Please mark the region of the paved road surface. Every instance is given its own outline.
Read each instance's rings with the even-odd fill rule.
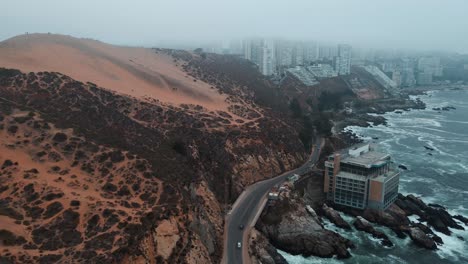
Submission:
[[[225,229],[226,234],[225,239],[223,257],[223,262],[229,264],[241,264],[248,261],[247,237],[250,230],[254,225],[264,206],[266,201],[266,195],[273,186],[284,181],[289,176],[295,174],[303,174],[312,168],[318,160],[323,140],[318,138],[307,162],[297,169],[292,170],[270,179],[255,183],[244,190],[234,204],[232,209],[226,218]],[[242,243],[242,249],[237,248],[238,241]],[[240,224],[244,225],[244,230],[239,228]]]

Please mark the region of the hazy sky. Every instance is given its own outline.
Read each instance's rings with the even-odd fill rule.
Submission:
[[[468,0],[296,0],[184,0],[127,0],[79,0],[75,1],[55,0],[14,0],[2,1],[0,15],[0,40],[28,32],[48,32],[65,34],[81,37],[89,37],[116,44],[149,45],[163,41],[195,41],[214,40],[258,36],[321,40],[335,42],[345,42],[353,44],[387,48],[432,49],[456,51],[468,53]]]

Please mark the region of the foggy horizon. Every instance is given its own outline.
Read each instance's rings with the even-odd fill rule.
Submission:
[[[209,0],[193,2],[176,1],[166,2],[141,0],[130,3],[123,1],[105,1],[97,3],[88,0],[66,4],[56,0],[32,2],[21,0],[2,4],[7,13],[0,17],[0,23],[5,26],[0,31],[0,41],[26,33],[51,33],[69,35],[82,38],[90,38],[113,44],[137,46],[156,46],[160,43],[181,43],[193,46],[199,43],[205,43],[257,37],[338,43],[348,43],[357,47],[381,49],[455,52],[468,54],[468,20],[465,12],[468,8],[468,2],[459,0],[447,1],[432,0],[428,1],[417,0],[409,2],[401,0],[384,3],[368,0],[344,1],[337,0],[327,1],[304,1],[274,2],[261,0],[252,5],[246,0],[219,3],[219,1]]]

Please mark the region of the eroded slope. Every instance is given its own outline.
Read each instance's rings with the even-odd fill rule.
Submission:
[[[248,109],[241,113],[258,113],[239,117],[222,110],[213,111],[198,105],[188,104],[176,106],[153,99],[143,100],[118,94],[90,83],[82,83],[60,73],[41,72],[24,74],[19,71],[0,69],[1,131],[2,135],[0,164],[5,164],[0,172],[2,207],[1,214],[2,222],[8,223],[1,234],[13,242],[1,245],[2,256],[13,261],[33,261],[72,260],[76,262],[97,263],[105,261],[163,263],[218,263],[222,250],[222,234],[224,206],[233,201],[245,185],[299,165],[305,157],[304,149],[298,139],[294,128],[273,112],[249,102],[250,98],[230,96],[231,100],[243,101]]]

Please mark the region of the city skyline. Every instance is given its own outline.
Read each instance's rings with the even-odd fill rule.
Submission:
[[[253,7],[248,1],[224,2],[210,0],[190,2],[173,1],[169,2],[140,0],[130,3],[123,1],[106,1],[92,2],[87,0],[73,3],[51,0],[36,2],[20,1],[4,3],[3,8],[9,11],[0,18],[0,24],[5,25],[0,32],[0,39],[4,40],[26,32],[56,33],[96,39],[118,45],[156,46],[160,43],[189,43],[193,44],[214,41],[221,41],[232,38],[240,39],[254,37],[272,38],[277,37],[295,40],[316,40],[334,43],[348,43],[355,47],[433,51],[431,50],[468,53],[468,39],[466,32],[468,22],[464,11],[468,9],[468,2],[459,0],[447,1],[436,0],[426,1],[419,0],[409,2],[401,0],[384,3],[367,0],[345,1],[336,0],[328,1],[294,1],[290,3],[275,1],[258,1]],[[295,12],[288,12],[292,6]]]
[[[438,54],[414,54],[410,55],[399,52],[386,52],[382,53],[359,49],[356,52],[350,44],[330,45],[307,41],[293,41],[281,39],[267,39],[255,38],[244,40],[240,43],[232,42],[220,49],[212,48],[208,52],[234,55],[249,60],[257,66],[260,73],[278,81],[289,75],[296,79],[304,85],[310,87],[318,85],[325,78],[347,76],[362,70],[372,75],[379,84],[390,93],[396,94],[396,88],[404,88],[418,86],[426,86],[439,85],[451,81],[443,78],[444,74],[455,74],[453,65],[449,65],[446,60],[449,56],[441,56],[446,61],[442,61]]]

